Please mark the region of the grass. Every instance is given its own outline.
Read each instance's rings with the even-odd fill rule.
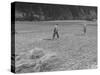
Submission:
[[[60,22],[56,22],[59,24],[59,29],[60,39],[58,39],[52,40],[52,39],[53,24],[55,24],[55,22],[39,22],[35,23],[31,22],[20,22],[16,23],[16,30],[17,34],[15,34],[15,50],[16,58],[15,56],[16,62],[16,73],[35,72],[53,71],[68,70],[72,70],[89,69],[96,68],[97,66],[97,26],[95,23],[89,22],[84,22],[88,24],[87,28],[87,32],[86,35],[83,35],[83,25],[82,27],[83,22],[77,23],[79,22],[66,22],[58,21]]]

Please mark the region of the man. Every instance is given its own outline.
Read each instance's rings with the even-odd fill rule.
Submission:
[[[58,24],[57,23],[54,27],[53,35],[53,39],[55,39],[55,37],[59,38],[58,28]]]
[[[88,25],[84,24],[84,28],[83,32],[84,30],[84,36],[86,33],[86,26]]]

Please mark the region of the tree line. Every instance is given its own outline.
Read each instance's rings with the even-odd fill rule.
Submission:
[[[89,6],[81,6],[67,5],[51,4],[35,3],[30,3],[20,2],[16,2],[15,5],[15,20],[18,21],[43,21],[58,20],[93,20],[95,19],[96,21],[97,17],[97,7]]]

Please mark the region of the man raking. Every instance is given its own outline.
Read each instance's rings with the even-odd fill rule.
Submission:
[[[55,37],[59,38],[58,28],[58,24],[57,23],[54,27],[53,35],[53,39],[57,38]]]

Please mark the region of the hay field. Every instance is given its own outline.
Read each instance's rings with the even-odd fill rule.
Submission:
[[[97,26],[96,22],[84,21],[45,21],[41,22],[16,22],[15,25],[16,32],[15,37],[15,56],[16,54],[15,61],[16,73],[38,72],[55,71],[72,70],[90,69],[98,68],[97,67]],[[59,32],[60,38],[58,39],[52,40],[52,36],[53,30],[55,24],[59,24]],[[83,24],[87,24],[87,31],[86,35],[83,34]]]

